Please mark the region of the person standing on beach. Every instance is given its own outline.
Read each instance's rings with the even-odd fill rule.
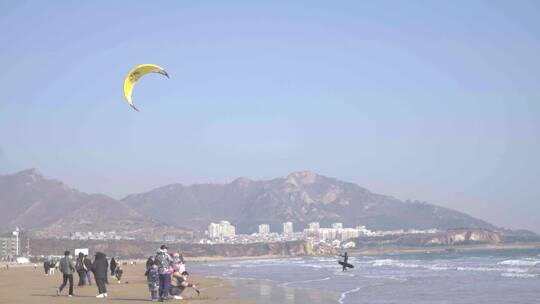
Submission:
[[[159,279],[158,266],[154,264],[151,264],[147,269],[146,273],[149,290],[151,294],[151,298],[153,302],[154,302],[158,301],[159,281]]]
[[[118,265],[114,257],[112,257],[110,264],[111,277],[112,276],[114,276],[117,265]]]
[[[69,292],[68,296],[71,297],[73,296],[73,272],[75,272],[75,266],[70,256],[70,251],[65,251],[64,253],[64,257],[61,259],[59,264],[60,270],[63,274],[63,282],[59,288],[57,288],[57,296],[61,296],[60,295],[63,289],[66,285],[69,280]]]
[[[75,264],[75,267],[78,274],[79,278],[78,286],[82,286],[86,285],[87,280],[87,276],[86,272],[87,272],[86,266],[84,263],[84,253],[80,252],[79,253],[79,254]]]
[[[165,245],[161,245],[155,257],[155,261],[158,267],[159,281],[159,297],[161,302],[169,298],[169,293],[171,282],[171,273],[173,260],[170,256],[167,251],[168,249]]]
[[[50,263],[48,260],[44,262],[43,265],[45,273],[46,276],[50,275],[49,274]]]
[[[98,289],[98,294],[95,298],[104,298],[108,296],[106,286],[107,277],[108,273],[108,263],[105,253],[97,252],[95,256],[95,260],[92,264],[92,269]]]
[[[146,277],[148,274],[148,272],[151,266],[155,264],[154,261],[154,256],[151,256],[147,259],[146,264],[146,270],[144,274]]]
[[[49,276],[51,276],[55,274],[55,271],[57,267],[57,262],[55,260],[51,260],[49,263]]]
[[[88,255],[85,255],[84,258],[84,262],[86,269],[86,280],[88,283],[88,285],[92,285],[92,275],[91,277],[92,269],[92,262]]]

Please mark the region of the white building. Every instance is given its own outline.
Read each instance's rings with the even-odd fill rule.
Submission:
[[[313,223],[309,223],[309,229],[311,230],[315,230],[320,228],[320,226],[319,222],[311,222]]]
[[[270,229],[269,224],[261,224],[258,226],[259,234],[268,234],[270,233]]]
[[[343,224],[341,223],[333,223],[332,225],[332,229],[341,229],[343,228]]]
[[[208,227],[208,237],[212,239],[220,238],[225,237],[230,237],[235,236],[235,227],[228,222],[223,220],[218,223],[210,223]]]
[[[286,235],[294,233],[293,227],[293,223],[291,222],[284,222],[283,225],[283,234]]]
[[[337,230],[337,238],[341,240],[341,241],[345,241],[349,239],[356,238],[360,236],[360,232],[356,229],[352,228],[343,228]]]
[[[17,240],[15,237],[0,237],[0,259],[5,259],[9,257],[13,257],[17,256],[18,247]]]

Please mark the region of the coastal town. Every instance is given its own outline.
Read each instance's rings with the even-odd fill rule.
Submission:
[[[271,231],[269,224],[264,223],[258,224],[258,230],[250,234],[237,234],[235,226],[228,221],[222,220],[216,223],[210,223],[204,233],[204,237],[187,239],[179,238],[171,234],[166,234],[156,237],[153,241],[158,242],[200,244],[208,245],[225,244],[237,245],[263,243],[282,243],[299,241],[308,242],[312,244],[324,244],[336,248],[353,248],[357,245],[352,240],[360,237],[373,238],[388,236],[396,236],[410,234],[434,234],[440,231],[436,229],[421,230],[413,229],[407,230],[373,231],[361,225],[354,227],[344,227],[342,223],[334,223],[329,227],[321,227],[320,222],[310,222],[308,227],[299,231],[295,231],[293,222],[283,222],[281,231]],[[18,227],[11,233],[0,237],[0,260],[13,260],[23,255],[28,256],[30,251],[30,238],[23,237],[24,233]],[[136,241],[137,238],[113,231],[103,232],[84,232],[76,231],[57,238],[61,240],[82,241]]]
[[[436,229],[421,230],[415,229],[403,230],[403,229],[388,231],[372,231],[361,225],[352,228],[344,227],[342,223],[337,222],[332,224],[331,227],[321,227],[320,222],[312,222],[308,224],[308,228],[295,232],[293,222],[283,222],[281,231],[270,231],[270,224],[260,224],[257,231],[250,234],[235,234],[235,226],[228,221],[223,220],[218,223],[210,223],[205,233],[207,237],[200,240],[199,243],[210,244],[224,243],[231,244],[239,244],[285,242],[291,241],[306,240],[317,243],[326,242],[331,243],[336,247],[350,248],[355,246],[355,242],[347,242],[348,240],[360,237],[380,237],[393,235],[414,234],[434,234],[440,231]]]

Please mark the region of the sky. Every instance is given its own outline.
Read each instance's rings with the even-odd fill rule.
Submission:
[[[421,200],[462,211],[504,227],[540,230],[540,3],[536,1],[166,1],[0,1],[0,175],[35,167],[47,177],[57,178],[82,191],[103,193],[119,198],[171,183],[224,183],[240,176],[256,179],[271,179],[304,169],[358,184],[375,192],[391,195],[403,200]],[[142,62],[162,65],[172,78],[148,74],[137,83],[133,98],[141,112],[131,110],[123,99],[123,80],[129,70]]]

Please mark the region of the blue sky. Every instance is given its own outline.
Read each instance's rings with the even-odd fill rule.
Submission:
[[[260,179],[274,178],[299,170],[308,170],[360,184],[376,192],[393,195],[401,199],[417,199],[461,210],[505,227],[540,230],[540,139],[540,4],[536,1],[379,1],[375,2],[275,1],[263,3],[251,1],[91,1],[0,1],[0,175],[32,167],[86,192],[101,192],[117,197],[171,183],[227,182],[238,176]],[[154,74],[140,80],[133,97],[141,112],[132,111],[122,99],[123,78],[132,67],[145,62],[164,66],[171,76],[169,80]]]

